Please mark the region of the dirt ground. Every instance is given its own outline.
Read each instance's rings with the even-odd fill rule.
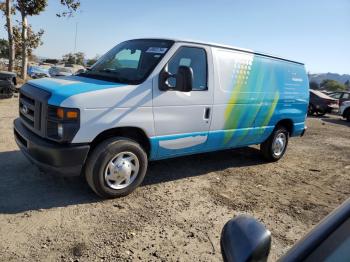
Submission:
[[[221,261],[219,238],[224,223],[237,214],[250,214],[262,221],[272,233],[274,239],[269,261],[274,261],[283,254],[298,240],[334,208],[349,197],[350,179],[350,125],[336,116],[307,119],[309,129],[304,137],[291,139],[286,155],[278,163],[264,163],[256,147],[246,148],[179,158],[151,163],[143,185],[132,194],[123,198],[104,201],[96,197],[81,178],[60,178],[42,174],[28,162],[18,149],[13,139],[12,122],[18,114],[18,98],[0,100],[0,261],[188,261]]]

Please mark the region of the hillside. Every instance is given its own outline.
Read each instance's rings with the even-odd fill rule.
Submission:
[[[350,80],[350,76],[349,74],[345,74],[341,75],[336,73],[322,73],[318,74],[309,74],[309,77],[310,83],[311,81],[316,82],[319,84],[324,80],[326,79],[335,80],[339,82],[344,84],[347,80]]]

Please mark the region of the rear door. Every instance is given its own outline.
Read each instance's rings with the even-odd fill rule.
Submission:
[[[156,135],[152,140],[153,145],[158,148],[155,158],[164,158],[174,156],[201,152],[205,151],[209,128],[210,128],[213,99],[213,91],[212,76],[213,72],[211,51],[208,47],[192,44],[183,45],[176,43],[172,49],[168,52],[168,57],[162,65],[160,72],[166,68],[172,74],[176,74],[177,70],[179,66],[187,66],[193,69],[193,90],[190,92],[182,92],[170,90],[164,91],[160,91],[158,83],[158,77],[154,78],[153,85],[153,106],[155,130]],[[168,82],[171,86],[175,86],[175,79],[171,78]]]

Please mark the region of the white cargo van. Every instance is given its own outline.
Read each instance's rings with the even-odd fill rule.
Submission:
[[[101,197],[116,197],[128,194],[141,184],[146,173],[148,161],[257,144],[261,144],[261,151],[267,160],[275,161],[281,158],[286,151],[289,136],[303,136],[309,96],[307,75],[303,64],[273,56],[233,47],[187,41],[163,39],[136,39],[119,44],[102,57],[87,71],[78,75],[58,78],[47,78],[30,81],[21,88],[19,103],[19,118],[14,121],[15,138],[23,153],[41,169],[65,175],[84,175],[92,189]]]

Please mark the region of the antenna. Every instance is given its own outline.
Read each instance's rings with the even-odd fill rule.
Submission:
[[[76,52],[77,42],[77,38],[78,26],[78,22],[76,22],[75,35],[74,51],[75,54]]]

